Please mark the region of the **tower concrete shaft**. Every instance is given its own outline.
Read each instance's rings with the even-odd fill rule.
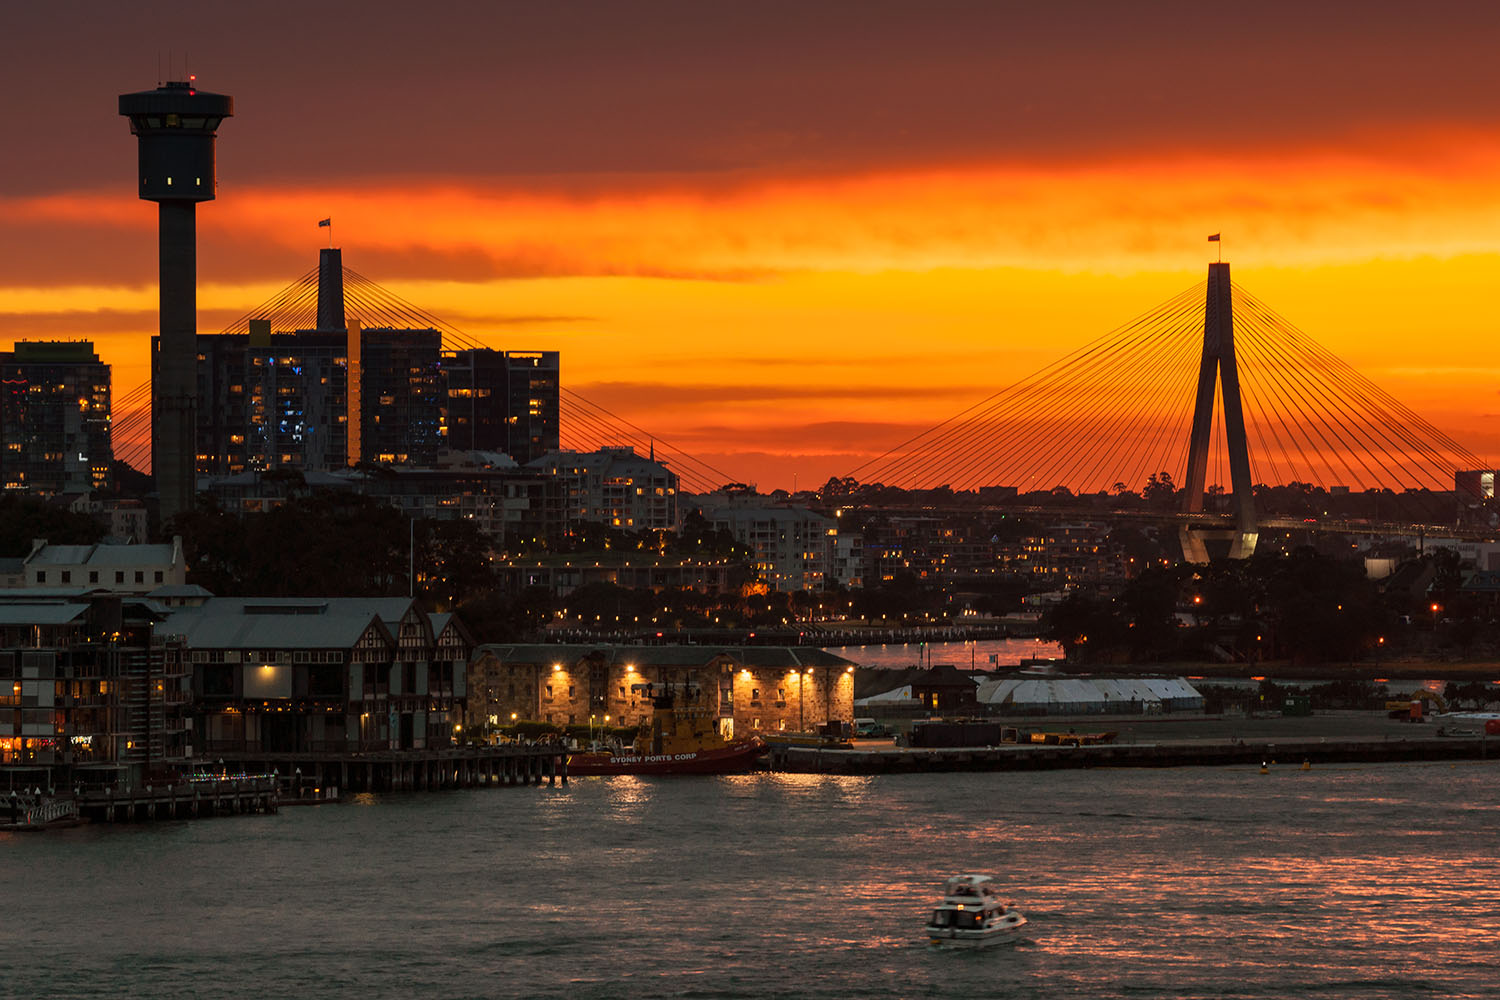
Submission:
[[[1248,450],[1234,346],[1232,296],[1229,263],[1218,262],[1209,264],[1203,344],[1184,492],[1183,513],[1194,514],[1202,512],[1211,439],[1216,391],[1222,387],[1223,417],[1233,496],[1235,528],[1200,528],[1190,523],[1182,525],[1180,536],[1186,561],[1209,562],[1211,545],[1231,558],[1246,558],[1253,554],[1258,539]]]
[[[196,203],[216,197],[215,133],[221,120],[234,114],[231,97],[201,92],[192,81],[168,83],[152,91],[120,95],[118,113],[129,118],[132,133],[138,137],[138,197],[159,203],[159,332],[152,358],[152,459],[163,522],[191,508],[196,489]]]

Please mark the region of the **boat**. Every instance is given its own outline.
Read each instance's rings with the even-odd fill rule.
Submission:
[[[698,699],[697,689],[689,685],[648,684],[636,684],[632,688],[652,700],[653,709],[651,721],[642,728],[632,746],[617,749],[595,748],[568,756],[567,772],[569,776],[717,774],[741,773],[749,770],[767,748],[758,738],[726,739],[718,731],[715,719],[707,714],[676,703]]]
[[[960,875],[949,878],[945,884],[943,901],[932,912],[925,929],[930,945],[938,947],[979,947],[1015,941],[1027,921],[1024,916],[1000,900],[994,880],[986,875]]]

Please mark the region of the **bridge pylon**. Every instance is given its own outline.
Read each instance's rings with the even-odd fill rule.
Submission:
[[[1222,385],[1223,418],[1230,469],[1234,519],[1234,528],[1203,527],[1184,522],[1179,532],[1185,561],[1207,563],[1213,554],[1245,559],[1253,554],[1259,535],[1254,507],[1248,449],[1234,345],[1233,314],[1229,263],[1209,263],[1203,346],[1192,427],[1182,513],[1202,513],[1217,386]]]

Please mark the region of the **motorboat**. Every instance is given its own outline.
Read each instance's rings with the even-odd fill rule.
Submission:
[[[946,880],[942,902],[932,911],[925,929],[930,945],[938,947],[979,947],[1015,941],[1027,921],[1024,916],[1000,900],[994,880],[986,875],[957,875]]]

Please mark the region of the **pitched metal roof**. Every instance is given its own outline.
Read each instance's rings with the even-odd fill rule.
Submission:
[[[134,544],[60,545],[46,544],[26,559],[27,566],[72,566],[147,567],[173,563],[174,548],[173,544]]]
[[[60,625],[73,623],[87,614],[89,605],[70,602],[60,602],[45,604],[22,604],[0,603],[0,626]]]
[[[382,599],[335,598],[327,599],[296,598],[288,599],[212,598],[199,607],[177,609],[159,628],[160,633],[183,636],[189,647],[235,649],[350,649],[374,622],[390,641],[394,641],[378,607]]]
[[[534,664],[571,664],[596,654],[609,664],[620,663],[649,666],[702,667],[722,655],[744,666],[791,669],[813,667],[845,668],[856,664],[852,661],[815,647],[679,645],[642,646],[635,645],[530,644],[491,644],[480,646],[476,652],[489,652],[503,662]]]

